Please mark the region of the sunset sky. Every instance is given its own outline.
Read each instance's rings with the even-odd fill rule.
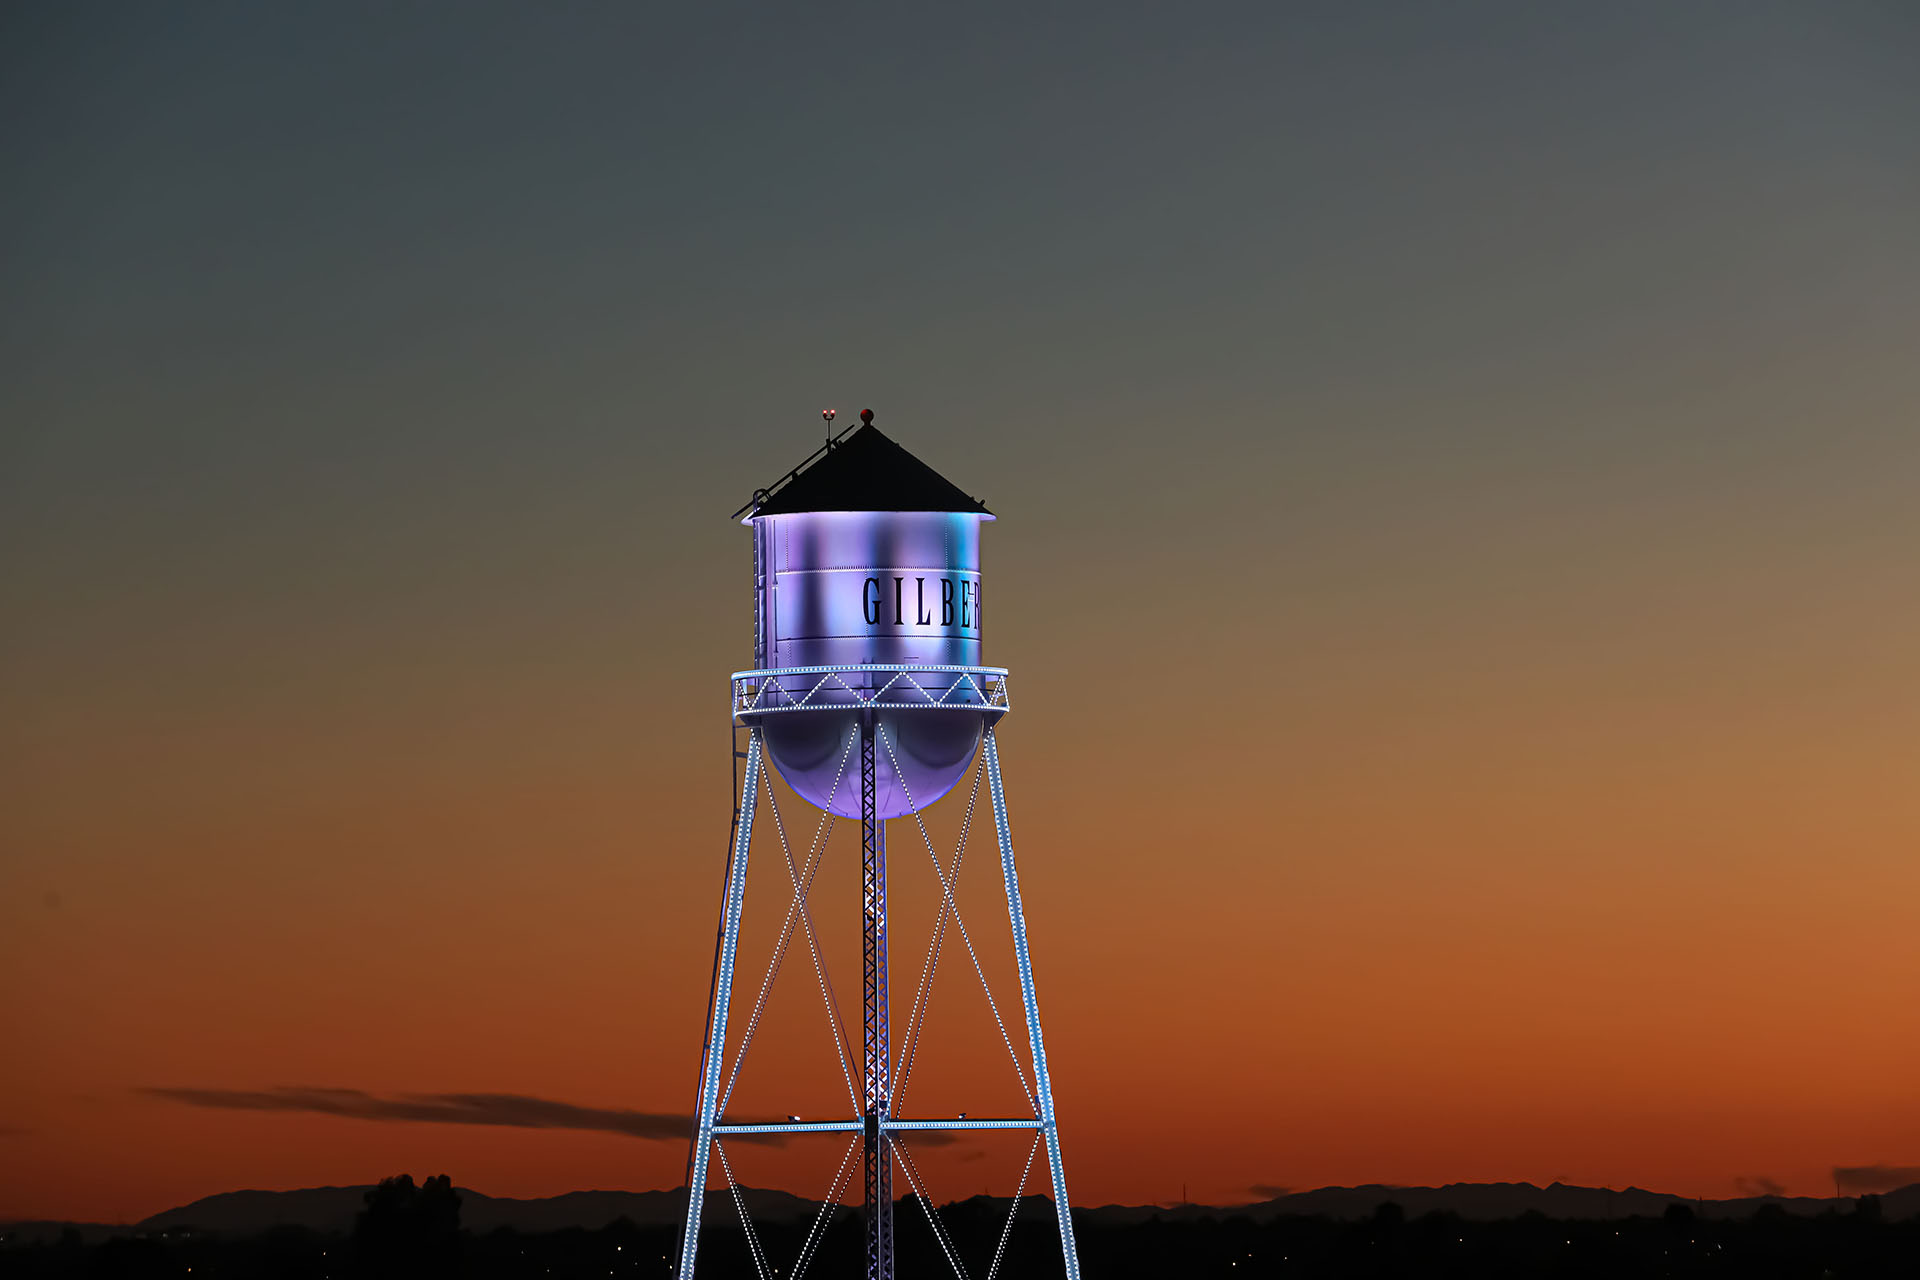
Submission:
[[[1762,1184],[1831,1195],[1836,1166],[1920,1166],[1920,16],[1908,4],[1632,3],[943,8],[384,4],[7,5],[0,34],[0,1216],[131,1220],[215,1191],[360,1183],[407,1170],[502,1196],[677,1186],[683,1175],[730,807],[726,675],[751,661],[750,540],[726,515],[815,447],[821,407],[876,409],[877,426],[985,502],[986,658],[1014,673],[1001,743],[1074,1200],[1239,1202],[1324,1183],[1555,1180],[1717,1197]],[[987,1114],[1020,1097],[965,955],[947,954],[909,1111]],[[847,1105],[804,951],[785,965],[734,1109],[823,1116]],[[815,897],[842,1001],[858,1016],[858,834],[841,824]],[[936,899],[917,832],[895,823],[895,1007],[909,998]],[[1019,1009],[991,845],[975,832],[961,902],[1004,1011]],[[994,1134],[924,1151],[936,1198],[1013,1189],[1027,1144]],[[748,1008],[786,899],[776,843],[759,842],[739,989]],[[744,1181],[823,1193],[838,1146],[737,1147]],[[597,1129],[406,1120],[465,1094],[507,1095]],[[956,829],[965,788],[933,815],[936,843]],[[813,821],[780,791],[790,839]]]

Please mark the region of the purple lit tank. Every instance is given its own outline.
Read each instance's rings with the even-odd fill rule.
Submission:
[[[755,667],[759,670],[848,665],[975,666],[981,665],[980,525],[993,517],[986,509],[870,425],[858,428],[756,505],[746,520],[754,533],[756,594]],[[987,714],[978,709],[876,710],[876,816],[897,818],[934,804],[964,776],[980,745]],[[757,715],[767,754],[785,781],[807,802],[842,816],[860,817],[858,747],[847,751],[862,712],[852,708]],[[851,672],[843,678],[864,693],[894,677],[888,672]],[[914,673],[914,679],[937,694],[952,673]],[[811,703],[854,698],[836,687]]]

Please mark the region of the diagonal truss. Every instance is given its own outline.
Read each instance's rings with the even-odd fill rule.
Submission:
[[[896,1142],[895,1148],[903,1171],[919,1201],[929,1224],[957,1280],[969,1280],[959,1258],[957,1248],[940,1219],[924,1180],[920,1175],[907,1145],[903,1142]]]
[[[882,734],[881,739],[895,768],[896,781],[907,798],[909,807],[941,885],[943,897],[942,906],[943,914],[949,913],[968,953],[1021,1085],[1023,1093],[1031,1105],[1036,1105],[1033,1091],[1028,1084],[1026,1071],[1019,1058],[961,914],[954,894],[952,882],[942,868],[919,807],[907,789],[904,776],[892,746]],[[991,729],[986,734],[990,741]]]
[[[827,973],[823,953],[814,928],[808,899],[834,819],[832,811],[824,811],[808,853],[805,877],[795,865],[770,778],[766,782],[766,798],[779,835],[799,917],[806,936],[819,989],[827,1010],[830,1027],[851,1106],[857,1109],[859,1104],[850,1069],[851,1050],[831,979]],[[836,776],[833,790],[837,790],[839,780]],[[841,766],[844,771],[845,759],[844,752]]]
[[[999,1239],[986,1280],[995,1280],[1004,1257],[1016,1216],[1022,1201],[1035,1157],[1040,1148],[1042,1135],[1036,1132],[1011,1203],[1005,1224]]]
[[[932,994],[932,980],[939,961],[947,929],[947,900],[943,894],[934,927],[930,932],[927,953],[918,983],[896,1074],[892,1104],[897,1108],[910,1079]],[[974,815],[984,768],[983,764],[977,766],[947,879],[956,882]]]
[[[854,1153],[862,1143],[858,1133],[848,1143],[827,1194],[813,1220],[788,1280],[801,1280],[814,1255],[820,1241],[824,1239],[824,1228],[834,1209],[840,1207],[840,1197],[851,1186],[851,1172]]]
[[[824,811],[809,854],[804,877],[793,869],[792,853],[774,802],[770,778],[766,780],[766,790],[793,882],[794,897],[790,902],[741,1043],[735,1054],[730,1075],[716,1114],[724,1115],[749,1049],[762,1019],[771,990],[783,964],[798,919],[804,924],[837,1050],[841,1045],[842,1031],[831,988],[817,944],[807,906],[807,895],[825,849],[824,836],[832,824],[833,814]],[[828,798],[830,802],[840,783],[854,742],[850,739]],[[851,1098],[852,1088],[850,1074],[847,1081]],[[845,1054],[841,1064],[846,1074]]]
[[[724,1145],[716,1139],[713,1144],[715,1153],[719,1158],[728,1189],[741,1221],[743,1233],[757,1274],[761,1280],[771,1280],[770,1268],[748,1213],[737,1181],[734,1176],[727,1158]]]

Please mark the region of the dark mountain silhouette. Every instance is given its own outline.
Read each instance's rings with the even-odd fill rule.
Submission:
[[[1633,1216],[1658,1217],[1673,1203],[1684,1203],[1706,1218],[1736,1219],[1749,1217],[1763,1205],[1772,1204],[1798,1216],[1849,1210],[1854,1198],[1754,1196],[1704,1201],[1636,1188],[1613,1190],[1554,1183],[1544,1187],[1522,1182],[1410,1187],[1379,1184],[1324,1188],[1291,1194],[1247,1205],[1223,1207],[1185,1205],[1170,1207],[1104,1206],[1078,1212],[1116,1222],[1200,1220],[1242,1215],[1259,1222],[1283,1216],[1321,1216],[1338,1220],[1357,1220],[1369,1217],[1382,1202],[1398,1203],[1410,1218],[1434,1212],[1454,1213],[1469,1221],[1499,1221],[1535,1212],[1557,1220],[1607,1220]],[[1920,1213],[1920,1182],[1881,1196],[1884,1211],[1892,1218]]]
[[[1433,1212],[1451,1213],[1469,1221],[1500,1221],[1535,1212],[1558,1220],[1600,1220],[1661,1216],[1671,1204],[1684,1204],[1706,1219],[1745,1219],[1768,1204],[1797,1217],[1852,1210],[1853,1198],[1757,1196],[1704,1201],[1634,1188],[1617,1191],[1556,1183],[1543,1187],[1524,1182],[1413,1187],[1378,1185],[1321,1188],[1243,1205],[1101,1206],[1076,1209],[1076,1219],[1115,1226],[1156,1221],[1173,1223],[1246,1218],[1258,1223],[1296,1215],[1355,1221],[1371,1218],[1381,1203],[1398,1203],[1409,1219]],[[372,1185],[276,1191],[239,1191],[211,1195],[126,1226],[51,1222],[13,1223],[0,1229],[17,1239],[52,1239],[71,1226],[89,1241],[117,1233],[149,1234],[183,1228],[229,1235],[259,1234],[277,1226],[296,1226],[323,1232],[351,1232]],[[682,1219],[684,1191],[582,1191],[535,1199],[495,1197],[461,1187],[461,1226],[479,1233],[502,1227],[528,1232],[602,1228],[623,1218],[639,1226],[670,1225]],[[740,1189],[754,1220],[789,1223],[809,1219],[819,1203],[779,1190]],[[1889,1221],[1920,1215],[1920,1182],[1879,1196],[1881,1211]],[[737,1214],[726,1190],[708,1192],[707,1220],[732,1223]],[[1028,1195],[1019,1216],[1051,1217],[1051,1199]],[[975,1197],[959,1203],[1004,1213],[1010,1201],[1004,1197]]]
[[[235,1234],[260,1232],[279,1225],[298,1225],[321,1231],[349,1231],[366,1204],[365,1196],[375,1188],[368,1186],[324,1187],[284,1191],[245,1190],[215,1194],[154,1215],[133,1225],[135,1230],[143,1233],[184,1226]]]
[[[146,1233],[183,1226],[230,1234],[252,1234],[285,1224],[320,1231],[351,1231],[372,1185],[279,1191],[242,1191],[216,1194],[152,1216],[133,1225],[135,1232]],[[599,1229],[622,1217],[641,1226],[680,1222],[684,1213],[685,1191],[582,1191],[535,1199],[498,1198],[460,1187],[462,1227],[481,1232],[503,1227],[532,1232],[574,1228]],[[797,1221],[817,1212],[818,1203],[782,1191],[742,1188],[741,1194],[755,1221]],[[709,1191],[705,1211],[735,1221],[738,1214],[726,1190]]]

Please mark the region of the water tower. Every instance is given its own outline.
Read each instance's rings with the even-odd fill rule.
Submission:
[[[710,1160],[717,1156],[757,1270],[799,1280],[849,1179],[855,1149],[862,1154],[867,1280],[893,1280],[894,1174],[903,1173],[956,1272],[961,1268],[908,1148],[908,1134],[946,1130],[1030,1130],[1027,1172],[1044,1146],[1067,1280],[1078,1280],[1079,1270],[995,734],[1009,707],[1006,669],[982,665],[981,526],[995,517],[982,505],[872,426],[870,409],[836,436],[829,410],[825,445],[734,514],[753,532],[755,667],[731,676],[736,763],[745,765],[731,837],[688,1175],[689,1194],[678,1276],[693,1280]],[[962,938],[1026,1093],[1031,1113],[993,1118],[915,1118],[892,1113],[913,1066],[924,1012],[917,992],[900,1046],[892,1042],[889,999],[887,821],[905,818],[933,861],[944,899],[920,979],[924,991],[950,928]],[[828,1005],[850,1104],[845,1119],[728,1122],[727,1103],[782,957],[796,936],[805,936]],[[955,788],[972,768],[974,781],[960,835],[963,847],[984,773],[997,843],[1024,1013],[1027,1062],[1017,1052],[920,814]],[[847,1134],[846,1155],[795,1264],[783,1273],[760,1249],[724,1147],[730,1136]],[[763,773],[768,760],[797,795],[822,812],[818,836],[798,858],[782,821],[775,824],[786,866],[774,869],[793,894],[766,977],[728,1066],[729,1013],[756,810],[774,794]],[[836,815],[860,821],[863,1034],[857,1050],[839,1029],[835,999],[816,940],[808,895]],[[1026,1174],[1011,1206],[1017,1213]]]

